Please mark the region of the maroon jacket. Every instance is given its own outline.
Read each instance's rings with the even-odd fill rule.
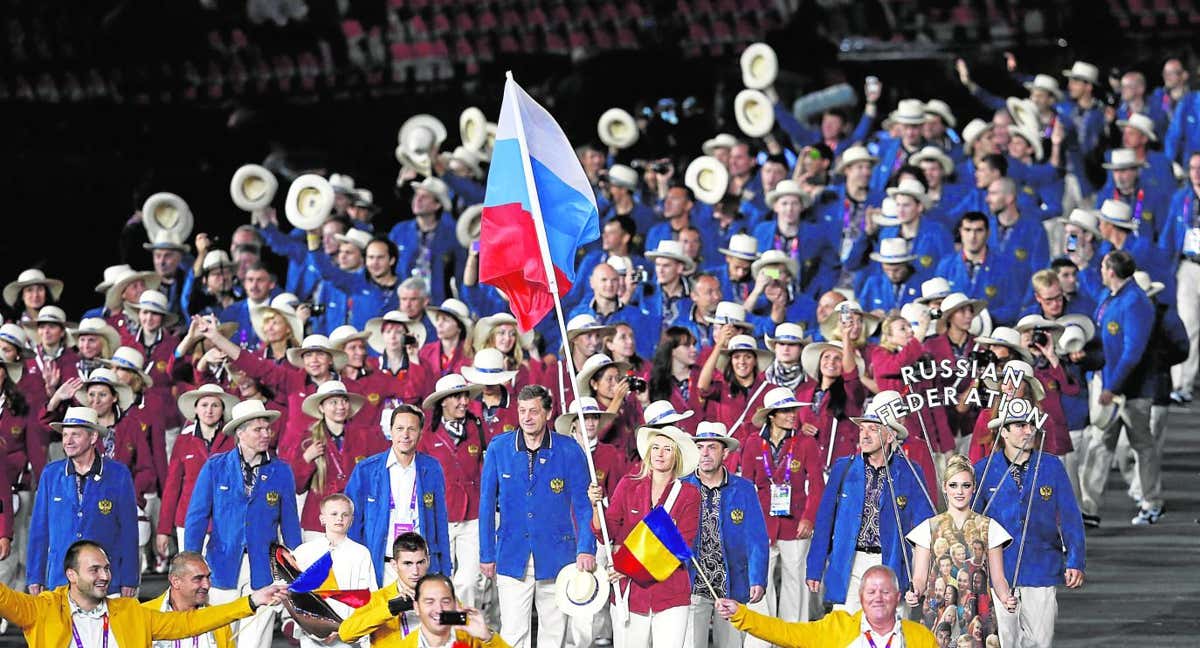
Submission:
[[[882,347],[875,347],[870,353],[875,379],[880,390],[895,390],[903,396],[913,393],[922,393],[935,387],[936,380],[923,380],[911,385],[905,385],[901,373],[903,367],[912,367],[928,357],[925,348],[914,338],[896,352],[889,351]],[[913,412],[902,419],[911,439],[915,437],[923,443],[928,430],[929,440],[934,452],[943,453],[955,450],[954,436],[947,417],[953,406],[945,407],[925,408],[917,412]],[[965,377],[963,383],[970,384]]]
[[[944,408],[950,431],[956,437],[967,436],[971,435],[974,427],[975,421],[979,414],[978,408],[973,407],[964,414],[960,414],[952,407]],[[958,358],[946,334],[941,334],[925,340],[923,346],[925,351],[929,353],[936,362],[940,363],[944,360],[948,360],[953,364]],[[972,379],[968,376],[959,380],[953,377],[947,379],[937,378],[933,381],[933,385],[940,391],[944,388],[953,386],[958,381],[957,392],[959,399],[964,398],[972,383]],[[963,350],[963,357],[970,353],[974,346],[974,337],[968,334]]]
[[[242,352],[234,362],[235,366],[273,391],[276,403],[287,403],[283,411],[287,421],[279,429],[283,430],[282,437],[294,436],[301,437],[313,420],[302,412],[303,399],[317,391],[317,387],[304,370],[287,363],[278,364],[273,361],[264,359],[252,353]],[[334,379],[341,380],[350,392],[362,394],[362,390],[356,381],[346,379],[335,374]]]
[[[213,439],[211,447],[196,433],[194,424],[189,424],[178,436],[173,447],[168,467],[167,475],[162,487],[161,502],[161,512],[156,533],[173,536],[175,527],[184,528],[191,496],[196,480],[204,464],[211,455],[233,450],[236,446],[235,436],[223,434],[219,429]]]
[[[464,424],[467,438],[456,443],[442,424],[440,414],[429,422],[419,444],[420,451],[435,458],[441,466],[444,474],[448,522],[460,522],[478,519],[481,470],[486,444],[482,429],[468,416]]]
[[[814,425],[818,431],[815,438],[819,460],[822,469],[828,469],[837,458],[858,453],[858,428],[849,418],[862,415],[862,406],[866,397],[866,392],[856,369],[850,373],[843,374],[844,391],[846,396],[844,413],[837,421],[836,436],[833,441],[832,456],[830,452],[830,433],[833,426],[833,415],[829,408],[830,400],[828,394],[823,398],[816,411],[810,405],[798,409],[798,420],[800,424],[806,423]],[[796,399],[802,402],[812,403],[819,383],[814,380],[806,380],[798,387]]]
[[[518,430],[517,402],[517,392],[511,391],[505,386],[507,403],[493,411],[491,417],[484,418],[484,407],[481,395],[470,400],[468,407],[470,413],[481,420],[484,433],[484,438],[486,442],[490,443],[492,439],[503,433]]]
[[[150,451],[156,482],[161,485],[166,481],[168,465],[165,437],[165,429],[170,423],[166,413],[174,411],[178,419],[178,406],[169,399],[169,395],[158,389],[145,390],[124,414],[125,418],[131,419],[137,423],[136,427],[145,438]]]
[[[323,532],[324,528],[319,519],[321,500],[327,495],[343,492],[355,465],[367,457],[388,450],[389,443],[380,430],[377,419],[359,421],[360,411],[347,424],[343,432],[341,448],[331,439],[326,442],[324,457],[326,461],[325,482],[323,489],[315,489],[313,482],[316,472],[315,462],[307,462],[302,455],[311,444],[309,431],[305,430],[302,437],[295,437],[291,428],[280,444],[281,457],[291,466],[295,480],[297,494],[308,492],[300,518],[302,530]]]
[[[811,437],[800,432],[795,432],[783,441],[777,458],[771,459],[768,441],[761,436],[747,438],[743,451],[741,469],[742,476],[755,484],[766,522],[768,537],[772,543],[781,540],[795,540],[798,536],[798,525],[802,519],[814,523],[824,487],[822,462],[824,458],[818,456],[817,442]],[[770,484],[783,484],[790,468],[791,515],[784,517],[770,515]],[[764,451],[770,466],[770,478],[764,463]]]
[[[393,408],[401,402],[419,406],[425,396],[433,391],[434,380],[427,367],[419,363],[410,363],[409,367],[393,373],[379,369],[379,358],[368,358],[366,365],[355,380],[359,387],[356,391],[366,397],[366,403],[363,410],[355,417],[364,421],[369,419],[379,423],[380,412],[384,409]]]
[[[429,369],[435,380],[451,373],[459,373],[462,367],[469,363],[462,343],[457,346],[449,357],[443,355],[440,341],[435,339],[421,347],[418,353],[420,363]]]
[[[27,410],[25,415],[16,415],[8,404],[0,412],[0,451],[7,459],[7,477],[14,488],[32,490],[37,484],[32,475],[27,475],[25,469],[28,462],[33,468],[33,474],[39,475],[46,462],[46,448],[36,421],[31,424],[29,419],[37,410]]]
[[[759,372],[747,392],[733,396],[730,387],[720,372],[715,372],[710,387],[700,393],[703,404],[700,420],[723,423],[730,434],[740,442],[744,443],[746,438],[757,433],[751,420],[756,410],[762,406],[765,394],[776,386],[768,383],[764,386],[766,374]],[[728,453],[724,466],[730,471],[736,473],[741,463],[741,449]],[[758,391],[753,404],[747,409],[747,400]],[[737,429],[732,428],[744,411],[746,413]]]

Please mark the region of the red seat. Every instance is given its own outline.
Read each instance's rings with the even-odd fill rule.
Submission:
[[[460,10],[455,17],[455,28],[461,33],[470,32],[474,27],[474,22],[469,13]]]
[[[526,12],[525,21],[527,25],[539,27],[544,27],[547,23],[547,17],[540,7],[534,6]]]
[[[414,56],[413,46],[409,43],[405,42],[401,42],[391,44],[390,49],[391,56],[394,61],[404,61],[412,59]]]
[[[364,33],[361,23],[358,20],[350,19],[342,22],[341,26],[343,34],[347,40],[356,40],[363,37]]]
[[[593,41],[598,49],[605,50],[609,50],[613,49],[614,43],[613,36],[608,30],[601,26],[596,26],[593,31]]]
[[[574,29],[569,32],[568,37],[568,42],[571,49],[587,48],[591,46],[591,41],[586,33],[581,29]],[[557,43],[561,41],[553,32],[547,33],[547,46],[548,50],[553,51],[552,43]]]
[[[470,43],[465,36],[459,35],[455,41],[455,57],[459,60],[464,60],[475,57],[475,52]]]
[[[451,31],[451,23],[449,18],[443,13],[437,13],[433,15],[432,24],[433,33],[440,35],[445,34]]]
[[[500,36],[499,43],[500,52],[508,54],[520,52],[520,45],[514,35],[510,32],[506,32]]]
[[[522,26],[523,18],[514,8],[509,8],[502,11],[500,18],[500,21],[503,28],[510,29],[515,29]]]
[[[617,46],[623,49],[637,49],[638,43],[635,33],[627,27],[623,26],[619,26],[616,31],[616,36]]]
[[[726,43],[733,40],[733,32],[727,23],[720,19],[714,19],[712,23],[712,36],[717,42]]]
[[[421,59],[425,59],[432,58],[434,54],[434,46],[430,41],[426,41],[418,41],[413,44],[413,52],[416,58]]]
[[[408,30],[410,34],[416,37],[419,37],[427,35],[429,30],[423,18],[418,14],[414,14],[408,22]]]
[[[498,23],[496,15],[491,10],[485,10],[479,14],[476,21],[477,29],[483,32],[491,32],[496,30]]]

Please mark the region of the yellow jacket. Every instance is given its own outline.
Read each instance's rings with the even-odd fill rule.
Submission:
[[[244,597],[226,604],[192,611],[167,613],[141,606],[135,598],[115,598],[107,600],[111,631],[117,644],[124,648],[150,645],[152,641],[188,638],[224,626],[251,614],[248,598]],[[37,596],[16,592],[0,584],[0,615],[22,629],[29,648],[61,648],[73,644],[71,629],[71,615],[66,586],[44,591]]]
[[[862,619],[862,611],[852,615],[844,611],[835,611],[815,622],[787,622],[748,610],[745,605],[740,605],[730,621],[735,627],[782,648],[844,648],[857,639]],[[907,648],[937,648],[935,636],[926,628],[918,623],[904,620],[901,625]]]
[[[499,633],[493,633],[492,637],[489,641],[484,642],[468,634],[462,630],[454,630],[454,643],[462,642],[471,648],[511,648],[500,636]],[[399,641],[398,646],[402,648],[419,648],[419,630],[415,628],[406,637]]]
[[[232,630],[230,625],[224,625],[212,631],[218,648],[236,648],[232,638]],[[142,606],[152,610],[161,611],[164,601],[169,593],[169,589],[159,596],[149,601],[142,603]]]
[[[388,601],[399,595],[397,583],[393,582],[373,592],[368,603],[356,610],[340,624],[338,634],[343,642],[352,643],[370,634],[372,648],[394,648],[400,645],[403,633],[399,618],[389,612]]]

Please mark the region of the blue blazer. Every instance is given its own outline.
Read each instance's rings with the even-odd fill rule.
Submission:
[[[825,581],[827,602],[844,603],[847,597],[856,544],[861,525],[866,483],[862,454],[836,459],[819,507],[812,541],[807,559],[807,578]],[[899,579],[901,592],[910,586],[904,560],[911,562],[911,549],[903,537],[922,521],[934,515],[922,491],[923,476],[920,467],[894,455],[889,464],[895,495],[893,499],[886,483],[881,496],[879,517],[882,562],[893,570]],[[897,531],[895,511],[898,503],[901,529]]]
[[[974,299],[986,299],[989,312],[997,325],[1009,326],[1015,323],[1025,295],[1023,287],[1018,286],[1010,269],[1015,262],[1009,257],[989,248],[985,262],[972,279],[969,274],[961,254],[951,254],[942,259],[935,274],[946,279],[952,290],[961,292]]]
[[[455,221],[448,213],[443,213],[432,239],[431,277],[429,279],[429,296],[432,304],[440,304],[448,297],[453,296],[447,293],[450,277],[461,279],[466,257],[465,251],[458,242],[455,233]],[[415,218],[397,223],[387,237],[397,245],[398,253],[396,272],[401,281],[410,277],[415,264],[420,240]]]
[[[269,545],[282,535],[283,543],[294,548],[302,542],[295,497],[296,489],[292,472],[285,460],[275,457],[258,469],[258,478],[249,497],[245,494],[240,451],[236,449],[212,456],[204,464],[195,484],[186,517],[184,545],[187,550],[200,552],[203,547],[206,531],[210,536],[205,554],[212,571],[212,586],[223,589],[236,589],[242,554],[248,553],[251,587],[257,589],[270,584],[273,580],[270,565]]]
[[[390,478],[386,467],[390,449],[363,460],[356,465],[346,486],[345,493],[354,502],[355,516],[348,537],[367,547],[371,554],[377,576],[379,586],[383,586],[384,565],[388,548],[386,544],[390,535],[388,527],[390,515]],[[444,473],[438,461],[419,451],[415,456],[419,497],[419,528],[429,547],[429,570],[449,576],[453,572],[447,522]]]
[[[1180,100],[1176,106],[1173,116],[1168,127],[1163,151],[1170,161],[1177,162],[1186,167],[1187,161],[1185,157],[1193,151],[1200,150],[1200,91],[1189,91]]]
[[[1158,240],[1158,247],[1166,254],[1172,274],[1177,270],[1183,254],[1183,247],[1186,234],[1192,227],[1192,214],[1198,199],[1195,192],[1190,184],[1174,192],[1167,212],[1161,216],[1160,220],[1162,227]]]
[[[1093,318],[1097,323],[1097,334],[1102,340],[1105,363],[1102,372],[1103,388],[1116,394],[1137,394],[1138,385],[1127,385],[1127,379],[1146,354],[1155,313],[1154,308],[1148,297],[1131,278],[1116,294],[1111,294],[1100,303]]]
[[[288,267],[284,290],[295,295],[301,300],[308,300],[321,278],[315,268],[307,260],[308,253],[306,241],[306,232],[297,228],[285,234],[273,224],[258,230],[270,250],[288,259]]]
[[[769,544],[763,513],[753,483],[742,477],[727,472],[728,484],[721,490],[720,513],[720,531],[726,577],[724,589],[727,596],[742,603],[748,602],[750,586],[766,586]],[[693,474],[681,480],[701,488],[697,475]],[[688,564],[694,582],[696,577],[694,565]],[[700,540],[698,533],[694,548],[698,553]],[[703,516],[703,500],[700,515]]]
[[[114,591],[121,587],[138,587],[140,579],[136,500],[130,471],[123,465],[110,459],[101,459],[100,480],[88,479],[84,482],[82,504],[78,500],[75,477],[67,473],[67,458],[49,463],[41,474],[30,522],[26,576],[27,583],[44,585],[48,589],[68,584],[63,567],[63,558],[70,543],[86,539],[99,543],[107,553],[111,563],[111,584]]]
[[[1066,471],[1057,456],[1035,452],[1027,469],[1025,493],[1019,492],[1013,479],[1006,474],[1009,463],[999,450],[993,458],[987,474],[982,474],[988,458],[980,459],[975,465],[976,474],[983,478],[978,486],[982,494],[976,501],[974,508],[981,513],[987,506],[987,516],[1001,524],[1014,539],[1003,551],[1005,573],[1010,585],[1037,587],[1055,586],[1064,583],[1064,569],[1069,568],[1083,570],[1085,565],[1085,541],[1082,520]],[[1034,504],[1029,516],[1019,582],[1013,583],[1025,517],[1031,496]],[[1034,471],[1040,453],[1041,465],[1034,484]]]
[[[349,322],[358,330],[363,331],[368,320],[381,314],[398,308],[398,294],[395,287],[385,288],[369,278],[364,267],[356,271],[346,271],[336,267],[329,256],[322,251],[310,252],[308,256],[309,263],[317,268],[324,282],[337,288],[340,292],[354,301],[348,303],[349,313]]]
[[[595,537],[591,529],[592,509],[587,493],[590,479],[586,459],[578,443],[570,437],[547,431],[547,437],[538,453],[531,480],[528,471],[526,453],[518,448],[518,431],[499,434],[489,444],[485,453],[481,483],[479,518],[481,563],[496,563],[496,573],[518,579],[523,579],[528,558],[533,555],[536,580],[553,579],[562,567],[575,561],[578,554],[594,554],[596,549]],[[500,527],[495,523],[499,511]]]

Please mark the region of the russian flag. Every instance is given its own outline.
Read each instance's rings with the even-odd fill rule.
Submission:
[[[643,587],[665,580],[677,569],[692,558],[692,552],[669,514],[660,506],[654,508],[631,531],[613,556],[613,567]]]
[[[599,237],[598,210],[592,189],[568,139],[552,116],[520,87],[509,74],[507,78],[488,177],[481,223],[479,279],[505,293],[522,330],[532,330],[554,307],[535,219],[540,216],[560,298],[575,283],[575,259],[578,248]]]

